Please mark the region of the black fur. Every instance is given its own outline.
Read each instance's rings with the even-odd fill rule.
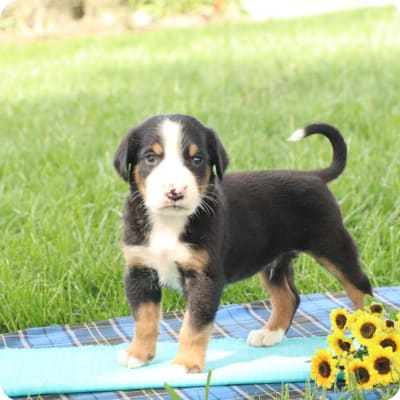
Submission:
[[[151,227],[143,202],[132,174],[133,168],[139,161],[141,153],[157,132],[157,125],[165,118],[180,122],[184,128],[184,135],[197,144],[204,156],[204,160],[212,172],[203,201],[205,205],[190,216],[180,240],[194,248],[206,250],[209,256],[209,263],[201,271],[178,267],[181,274],[183,292],[187,299],[187,308],[191,313],[195,326],[199,329],[213,321],[220,299],[224,285],[249,277],[258,272],[275,287],[287,285],[294,297],[293,314],[300,300],[294,282],[292,261],[298,252],[308,253],[319,261],[333,265],[332,271],[348,289],[373,294],[370,282],[361,269],[356,245],[344,225],[339,206],[326,184],[342,172],[346,163],[346,145],[338,130],[328,124],[311,124],[304,129],[305,137],[319,132],[329,138],[334,151],[332,164],[328,168],[312,171],[260,171],[223,174],[228,165],[228,156],[222,144],[214,132],[192,117],[183,115],[162,115],[151,118],[132,130],[124,139],[117,151],[114,164],[121,177],[131,183],[131,194],[126,201],[124,242],[129,245],[145,245]],[[137,268],[133,265],[128,265],[125,282],[126,291],[133,313],[138,304],[147,300],[158,302],[162,299],[156,272],[150,268]],[[206,174],[203,167],[199,174]]]
[[[157,304],[161,302],[162,295],[160,286],[159,286],[157,273],[152,268],[127,268],[125,272],[125,290],[131,308],[135,317],[135,312],[141,304],[151,302]]]

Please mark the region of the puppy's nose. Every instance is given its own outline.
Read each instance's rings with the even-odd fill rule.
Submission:
[[[168,199],[173,201],[175,202],[184,198],[185,197],[186,187],[181,187],[183,188],[172,188],[166,191],[165,194]]]

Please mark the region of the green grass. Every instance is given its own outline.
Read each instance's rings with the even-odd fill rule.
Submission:
[[[31,326],[96,320],[129,314],[123,291],[123,262],[119,247],[122,228],[121,213],[127,187],[112,169],[112,158],[119,141],[131,126],[156,113],[177,112],[193,114],[218,131],[231,157],[230,170],[273,168],[314,168],[327,165],[330,160],[330,147],[325,140],[316,137],[297,144],[284,141],[293,130],[313,121],[325,121],[337,125],[342,131],[349,145],[349,161],[346,173],[331,186],[341,205],[347,225],[358,242],[366,270],[375,285],[391,285],[400,283],[400,134],[400,43],[400,15],[392,8],[380,8],[283,21],[132,33],[120,36],[22,42],[0,45],[0,306],[0,331],[10,331]],[[297,261],[297,284],[302,293],[341,290],[336,281],[309,258],[303,257]],[[227,288],[223,302],[246,302],[265,297],[256,277]],[[182,298],[169,291],[164,298],[164,310],[183,306]]]

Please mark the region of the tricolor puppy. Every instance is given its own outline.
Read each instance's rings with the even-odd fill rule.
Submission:
[[[131,130],[121,143],[116,153],[114,164],[121,177],[130,184],[130,192],[126,201],[124,234],[122,248],[126,263],[125,290],[136,323],[133,340],[129,348],[118,355],[119,362],[131,368],[139,367],[149,362],[155,356],[159,322],[161,315],[161,288],[166,286],[183,292],[186,298],[186,309],[183,324],[179,336],[179,349],[174,362],[189,372],[203,371],[208,340],[224,286],[258,273],[271,298],[272,310],[271,316],[262,329],[249,332],[248,343],[253,346],[270,346],[282,340],[289,327],[299,302],[293,276],[292,260],[298,252],[304,252],[312,256],[338,279],[357,309],[362,307],[364,294],[372,294],[370,282],[361,269],[356,246],[344,225],[337,203],[326,184],[339,176],[346,164],[346,145],[340,133],[332,126],[325,124],[312,124],[294,133],[290,140],[297,140],[316,133],[326,136],[333,147],[333,161],[328,168],[310,171],[261,171],[224,174],[228,164],[227,153],[214,131],[191,116],[175,114],[154,116]]]

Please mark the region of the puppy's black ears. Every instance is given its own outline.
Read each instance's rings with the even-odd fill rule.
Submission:
[[[229,162],[229,158],[227,153],[222,143],[216,134],[212,129],[207,129],[208,150],[210,157],[210,162],[213,168],[215,167],[216,174],[219,179],[222,180],[225,171],[228,166]]]
[[[130,176],[132,175],[131,171],[136,162],[136,140],[135,129],[132,129],[124,138],[120,144],[115,154],[114,159],[114,166],[119,174],[125,181],[130,182],[132,177]]]

